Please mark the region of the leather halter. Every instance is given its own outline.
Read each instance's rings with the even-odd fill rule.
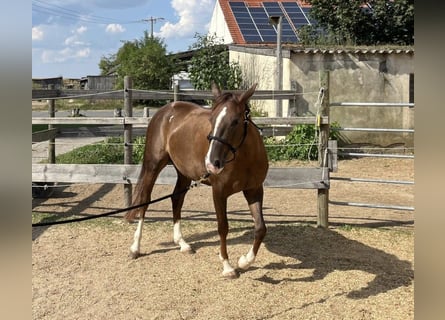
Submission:
[[[241,147],[244,142],[247,135],[247,128],[248,122],[251,122],[250,115],[250,110],[248,106],[247,105],[245,110],[244,117],[244,127],[243,136],[241,141],[237,147],[234,147],[226,140],[217,136],[214,136],[209,133],[207,137],[210,143],[213,139],[219,142],[228,147],[231,152],[233,153],[233,158],[230,160],[225,162],[229,162],[234,161],[237,150]]]

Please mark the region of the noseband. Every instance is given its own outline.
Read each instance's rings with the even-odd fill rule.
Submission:
[[[247,128],[248,122],[251,122],[250,115],[250,110],[247,106],[244,115],[244,128],[243,135],[242,139],[240,143],[237,147],[233,147],[229,142],[222,138],[209,134],[207,137],[210,143],[213,139],[221,143],[229,148],[229,149],[233,154],[233,158],[226,162],[230,162],[235,159],[236,151],[241,147],[244,142],[247,135]]]

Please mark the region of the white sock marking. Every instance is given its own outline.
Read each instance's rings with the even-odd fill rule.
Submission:
[[[253,251],[253,247],[251,247],[247,254],[240,257],[238,264],[239,268],[243,269],[247,269],[255,260],[256,257],[255,256]]]
[[[190,251],[191,249],[190,245],[184,240],[182,234],[181,229],[181,225],[180,221],[177,221],[174,225],[174,231],[173,233],[174,243],[179,245],[180,247],[180,251]]]
[[[139,253],[140,251],[140,245],[142,234],[143,219],[141,219],[138,221],[138,225],[134,235],[134,241],[131,247],[130,246],[130,251],[133,253]]]
[[[222,271],[223,276],[226,276],[235,272],[235,270],[231,265],[228,259],[223,259],[220,254],[219,257],[222,262],[223,266],[223,273]]]

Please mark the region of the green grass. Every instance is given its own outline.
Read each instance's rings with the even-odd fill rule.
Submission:
[[[40,131],[46,130],[48,129],[48,125],[42,124],[35,124],[37,125],[32,125],[32,133]]]
[[[67,164],[124,164],[124,148],[123,137],[112,137],[100,142],[80,147],[66,153],[56,156],[56,163]],[[134,140],[133,151],[133,163],[141,163],[143,155],[144,145],[139,143],[140,138],[138,137]]]
[[[94,101],[87,99],[74,99],[71,103],[69,99],[60,99],[55,102],[55,109],[59,111],[69,111],[75,108],[79,108],[81,114],[83,110],[112,110],[118,108],[124,109],[124,100],[114,100],[110,99],[106,100],[98,100]],[[33,110],[38,111],[43,111],[48,110],[48,106],[45,104],[41,104],[43,105],[33,107]],[[134,103],[133,108],[138,109],[145,107],[145,105],[135,104]]]

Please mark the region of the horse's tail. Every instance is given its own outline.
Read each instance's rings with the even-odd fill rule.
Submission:
[[[139,176],[138,181],[134,190],[133,197],[132,206],[135,206],[148,201],[144,200],[144,196],[143,194],[146,188],[144,185],[143,180],[145,170],[145,166],[143,165],[142,164],[141,172]],[[128,211],[124,214],[124,219],[128,221],[128,222],[132,222],[137,218],[138,218],[144,213],[148,206],[148,204]]]

